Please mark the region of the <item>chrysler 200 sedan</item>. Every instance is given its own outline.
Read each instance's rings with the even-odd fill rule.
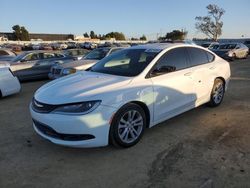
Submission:
[[[105,146],[111,143],[118,146],[125,147],[129,147],[135,144],[142,138],[145,128],[150,128],[157,124],[186,111],[206,103],[213,107],[220,105],[229,82],[230,74],[230,68],[229,63],[208,50],[201,47],[184,44],[176,44],[165,43],[161,44],[152,44],[137,46],[125,49],[115,53],[103,59],[86,71],[82,71],[53,81],[43,86],[36,91],[30,106],[31,115],[33,120],[33,127],[38,134],[54,143],[61,145],[75,147],[90,147]]]

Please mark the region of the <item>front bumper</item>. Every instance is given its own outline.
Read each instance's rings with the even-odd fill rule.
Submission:
[[[108,145],[109,137],[109,132],[110,124],[109,126],[110,119],[115,112],[116,112],[116,108],[101,105],[92,112],[88,114],[82,115],[63,115],[51,113],[38,113],[33,110],[30,105],[30,110],[33,121],[33,125],[34,129],[39,135],[55,144],[72,147],[78,147],[83,148],[104,146]],[[86,137],[81,140],[81,137],[77,139],[64,139],[64,137],[56,136],[52,134],[48,134],[37,126],[36,125],[37,121],[38,122],[43,125],[46,125],[57,133],[61,135],[91,135],[91,137]]]

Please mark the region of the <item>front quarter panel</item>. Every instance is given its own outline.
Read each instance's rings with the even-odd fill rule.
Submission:
[[[153,113],[154,95],[152,83],[150,79],[146,79],[140,80],[139,78],[135,78],[137,79],[132,80],[130,84],[125,87],[127,88],[121,87],[123,88],[114,88],[107,92],[103,93],[102,94],[102,98],[104,99],[102,102],[103,105],[111,106],[117,109],[118,110],[123,106],[128,103],[133,102],[140,102],[145,104],[148,108],[150,113],[150,117],[153,117]],[[153,118],[150,118],[151,122],[150,123],[151,126]]]

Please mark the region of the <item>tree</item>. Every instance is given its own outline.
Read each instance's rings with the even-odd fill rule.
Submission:
[[[29,36],[29,32],[27,31],[25,27],[22,26],[21,29],[21,34],[22,32],[21,36],[22,36],[21,40],[24,41],[29,41],[30,40]]]
[[[12,27],[13,31],[15,40],[27,41],[30,40],[29,37],[29,33],[24,26],[20,27],[19,25],[15,25]]]
[[[145,35],[144,34],[141,38],[140,36],[140,40],[146,41],[147,39]]]
[[[222,23],[221,18],[224,15],[225,11],[225,10],[221,8],[214,4],[210,4],[206,7],[208,11],[208,15],[206,16],[199,16],[195,18],[197,21],[197,23],[195,25],[196,29],[203,33],[207,36],[215,41],[217,41],[219,36],[222,34],[223,21]]]
[[[125,40],[125,35],[123,33],[119,32],[111,32],[107,34],[106,33],[105,38],[111,39],[109,38],[115,38],[117,40]]]
[[[138,41],[140,39],[133,37],[130,39],[133,41]]]
[[[87,32],[86,32],[82,35],[86,38],[89,38],[89,36]]]
[[[98,38],[94,31],[90,31],[90,35],[91,39],[95,39]]]
[[[186,38],[187,32],[188,31],[180,30],[182,31],[178,30],[172,30],[174,31],[168,33],[163,37],[161,37],[157,40],[173,40],[171,41],[178,40],[184,40]]]

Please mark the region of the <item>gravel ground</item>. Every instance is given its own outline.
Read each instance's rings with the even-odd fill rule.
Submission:
[[[142,140],[136,146],[126,149],[118,149],[111,146],[92,149],[76,149],[57,146],[43,139],[33,131],[28,105],[36,89],[43,85],[46,81],[31,82],[22,84],[22,93],[1,99],[0,100],[0,188],[11,187],[51,187],[55,188],[60,187],[132,187],[136,188],[153,187],[199,187],[203,188],[216,187],[250,187],[250,68],[250,59],[236,61],[231,63],[232,77],[228,91],[221,106],[214,108],[203,106],[180,115],[146,131]]]

